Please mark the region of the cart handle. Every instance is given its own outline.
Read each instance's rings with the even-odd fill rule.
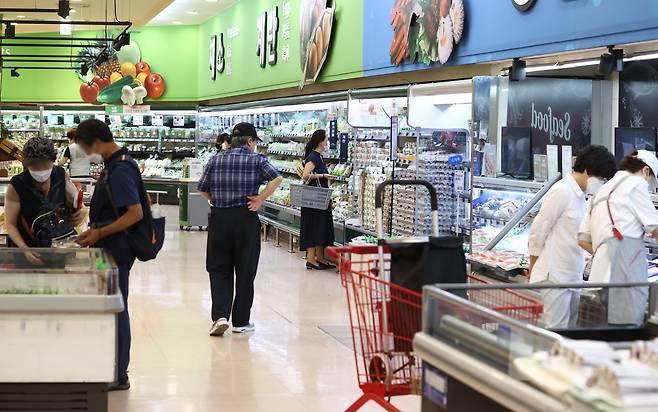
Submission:
[[[427,188],[430,194],[431,208],[432,211],[437,211],[438,209],[437,193],[435,187],[429,182],[425,180],[415,179],[411,180],[397,179],[391,179],[383,182],[377,186],[375,196],[375,209],[382,209],[383,197],[383,193],[386,186],[399,185],[403,185],[407,186],[412,185],[419,186],[423,186]]]

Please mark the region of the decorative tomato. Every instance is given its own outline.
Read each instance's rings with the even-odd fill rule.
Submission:
[[[83,101],[87,103],[95,103],[98,96],[99,90],[99,84],[92,82],[88,83],[84,83],[80,85],[80,95]]]

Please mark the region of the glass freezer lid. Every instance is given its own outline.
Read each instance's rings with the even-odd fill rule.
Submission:
[[[100,249],[27,249],[1,248],[0,253],[0,295],[107,295],[116,293],[116,271],[114,263],[109,256]]]

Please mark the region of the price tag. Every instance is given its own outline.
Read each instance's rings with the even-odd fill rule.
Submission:
[[[64,125],[73,125],[74,123],[74,116],[72,115],[64,115]]]
[[[110,116],[110,121],[112,125],[122,125],[122,123],[121,116],[117,115],[112,115],[114,116]]]
[[[96,114],[95,117],[95,119],[100,120],[98,121],[105,122],[106,120],[106,115],[104,114]]]
[[[47,119],[49,125],[58,125],[59,123],[59,116],[55,115],[48,115]]]
[[[163,121],[163,115],[153,115],[152,118],[152,126],[163,126],[164,122]]]
[[[460,193],[464,192],[465,188],[465,173],[463,170],[459,170],[454,172],[454,186],[456,193]]]
[[[174,116],[173,117],[173,126],[176,127],[183,127],[185,123],[185,121],[184,116],[180,115],[176,115]]]
[[[562,151],[562,177],[569,175],[573,171],[572,158],[572,146],[568,145],[564,145],[561,147]]]
[[[143,115],[133,115],[132,118],[132,122],[133,126],[143,126],[144,122],[143,119]]]
[[[547,145],[547,146],[548,174],[549,179],[558,174],[559,173],[558,162],[558,145]]]

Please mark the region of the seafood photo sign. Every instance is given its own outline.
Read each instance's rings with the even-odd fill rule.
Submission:
[[[300,83],[300,90],[306,85],[314,83],[319,75],[326,60],[330,45],[335,11],[335,6],[328,7],[327,0],[301,0],[300,21],[300,61],[302,72],[302,79]]]
[[[394,37],[390,49],[391,62],[397,66],[407,60],[413,63],[419,61],[429,65],[436,62],[443,64],[447,63],[456,45],[461,41],[464,31],[465,13],[464,0],[396,0],[390,21],[394,31]]]

